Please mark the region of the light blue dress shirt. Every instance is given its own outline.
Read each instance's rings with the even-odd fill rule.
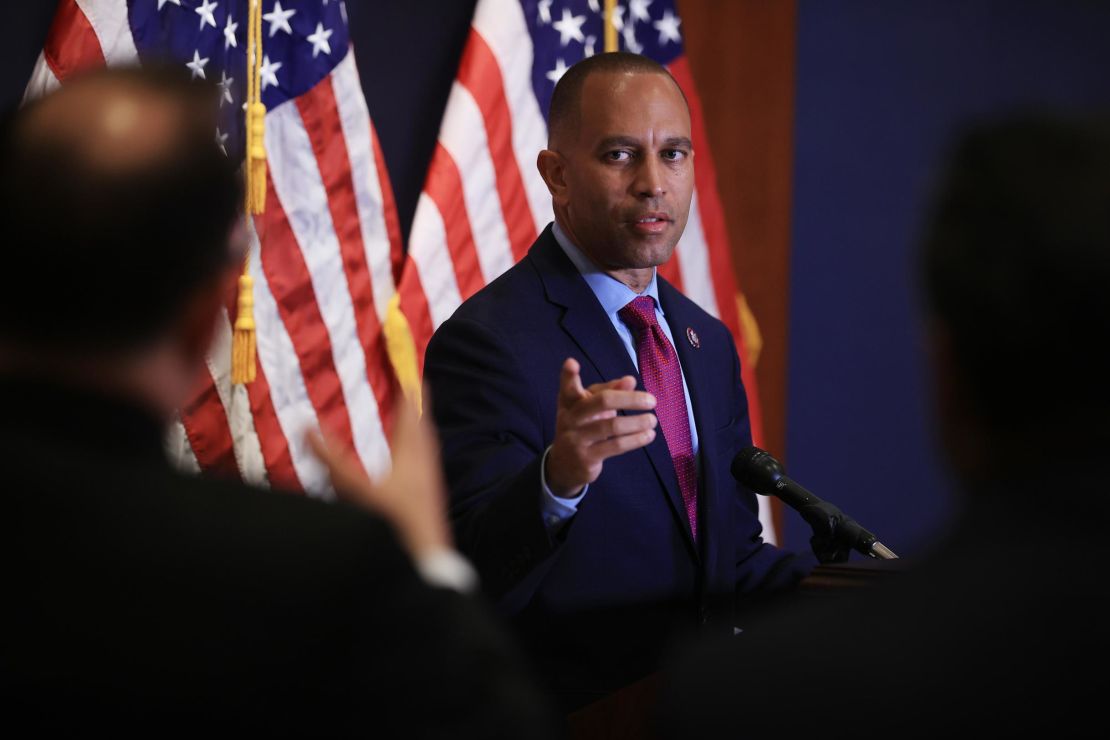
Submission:
[[[656,319],[673,346],[674,339],[660,303],[658,294],[657,271],[653,269],[652,279],[644,292],[639,294],[595,265],[579,248],[572,243],[556,222],[553,226],[553,234],[558,244],[580,273],[597,298],[620,338],[638,371],[638,359],[634,338],[630,330],[619,317],[618,312],[634,299],[641,295],[651,296],[654,300]],[[544,462],[541,466],[542,512],[545,524],[550,532],[556,531],[576,513],[579,504],[588,491],[588,485],[576,498],[568,499],[557,497],[550,491],[543,473],[550,446],[544,453]],[[694,454],[698,454],[699,444],[688,387],[683,372],[682,379]]]

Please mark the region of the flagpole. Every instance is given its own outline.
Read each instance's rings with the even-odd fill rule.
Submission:
[[[605,0],[604,13],[604,52],[613,52],[619,50],[617,31],[614,20],[616,4],[616,0]]]

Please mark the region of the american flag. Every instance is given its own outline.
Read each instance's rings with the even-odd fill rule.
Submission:
[[[479,0],[415,215],[399,289],[402,309],[410,321],[422,367],[423,351],[435,328],[449,317],[460,303],[519,260],[553,216],[550,196],[535,166],[537,153],[547,145],[546,113],[554,86],[564,71],[582,58],[604,51],[605,5],[604,0]],[[691,108],[693,145],[697,152],[696,185],[689,221],[673,258],[659,269],[662,275],[730,329],[744,359],[746,344],[737,307],[737,293],[726,230],[700,104],[684,50],[681,21],[671,0],[633,0],[616,4],[611,14],[621,49],[642,54],[666,66],[685,92]],[[753,434],[760,445],[760,413],[752,362],[743,362],[743,380],[748,390]],[[760,509],[766,539],[775,540],[769,508]],[[769,507],[761,496],[760,507]]]
[[[268,169],[266,211],[254,218],[250,261],[257,328],[257,380],[245,386],[230,383],[232,307],[224,314],[206,372],[170,435],[171,452],[188,467],[220,472],[258,483],[312,491],[327,490],[327,473],[304,446],[304,430],[322,425],[350,444],[372,475],[388,466],[387,429],[394,406],[395,381],[382,334],[402,257],[400,233],[390,187],[349,44],[345,3],[334,0],[262,0],[261,97],[267,109],[265,130]],[[39,96],[86,67],[170,61],[219,84],[226,117],[214,134],[232,157],[242,157],[248,0],[61,0],[26,96]]]

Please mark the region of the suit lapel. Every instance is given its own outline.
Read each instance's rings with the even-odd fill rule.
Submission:
[[[549,225],[529,253],[529,257],[535,264],[549,300],[565,309],[560,324],[582,351],[585,358],[603,379],[608,380],[627,375],[636,375],[636,370],[620,339],[593,292],[556,241]]]
[[[645,390],[642,381],[620,338],[593,292],[554,238],[549,225],[529,253],[529,257],[535,264],[549,301],[566,309],[560,324],[582,351],[584,357],[605,381],[626,375],[636,377],[638,390]],[[641,453],[647,456],[666,494],[672,513],[684,535],[690,554],[697,559],[697,549],[692,537],[672,460],[663,437],[660,433]]]

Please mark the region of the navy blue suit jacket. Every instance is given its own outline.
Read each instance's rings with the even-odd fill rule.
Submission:
[[[748,412],[736,348],[726,327],[660,278],[659,293],[689,388],[699,442],[699,539],[693,541],[668,448],[661,432],[648,447],[608,459],[598,480],[591,484],[573,519],[553,538],[541,518],[541,463],[543,452],[553,442],[560,369],[566,357],[578,359],[584,386],[638,372],[594,294],[547,228],[518,264],[466,301],[436,332],[427,350],[425,374],[442,446],[457,542],[478,568],[487,591],[524,631],[534,650],[561,664],[551,669],[578,686],[621,682],[652,668],[653,656],[674,628],[715,622],[731,632],[734,596],[794,584],[814,563],[763,543],[754,495],[740,487],[728,472],[733,455],[751,442]],[[699,348],[686,339],[688,328],[699,337]]]

